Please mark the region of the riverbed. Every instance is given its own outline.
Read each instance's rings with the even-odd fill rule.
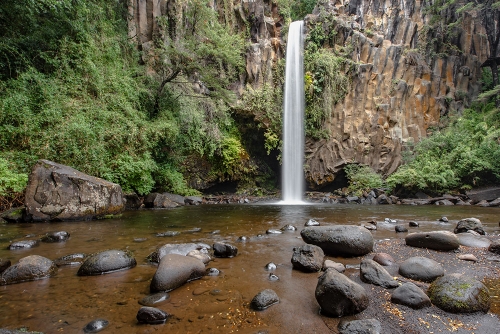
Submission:
[[[261,330],[270,333],[325,333],[332,332],[322,315],[314,297],[317,274],[307,274],[293,270],[290,262],[293,247],[303,245],[300,232],[307,220],[312,218],[323,224],[348,224],[359,225],[373,220],[378,222],[376,231],[371,231],[378,243],[390,239],[404,239],[406,233],[395,233],[394,224],[383,222],[387,217],[407,226],[409,221],[417,221],[421,226],[409,228],[410,232],[441,230],[453,231],[457,221],[463,218],[473,217],[480,218],[488,235],[499,235],[500,208],[425,206],[304,205],[284,206],[272,204],[243,204],[239,205],[206,205],[183,207],[167,210],[143,210],[126,212],[119,218],[94,221],[45,223],[8,224],[0,226],[0,258],[11,260],[13,264],[23,257],[34,254],[44,256],[52,260],[71,253],[91,253],[108,249],[127,249],[133,253],[138,265],[132,269],[99,276],[81,277],[76,275],[79,266],[61,266],[56,276],[48,279],[5,286],[0,286],[0,328],[16,329],[21,327],[46,333],[80,333],[87,323],[97,318],[105,318],[110,324],[102,333],[257,333]],[[238,247],[238,256],[228,259],[215,259],[206,266],[221,270],[221,276],[209,276],[189,283],[171,292],[170,299],[157,307],[173,315],[164,325],[139,325],[135,317],[140,307],[138,301],[149,294],[149,284],[157,268],[145,258],[163,243],[203,242],[211,245],[215,242],[228,242]],[[64,230],[72,234],[68,241],[60,243],[42,243],[37,247],[25,250],[7,250],[8,245],[13,241],[39,238],[47,232]],[[266,288],[276,290],[281,302],[262,312],[254,312],[247,306],[255,294]],[[287,224],[294,225],[299,230],[276,235],[265,234],[267,229],[279,229]],[[356,270],[361,258],[329,258]],[[272,282],[264,267],[269,261],[278,264],[274,274],[280,278]],[[491,317],[497,317],[500,312],[498,297],[494,297]],[[175,231],[182,233],[171,237],[157,237],[156,233]],[[438,221],[443,215],[449,219],[448,224]],[[241,235],[249,238],[244,242],[236,241]]]

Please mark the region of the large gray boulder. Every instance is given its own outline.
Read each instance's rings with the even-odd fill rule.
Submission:
[[[484,232],[483,226],[480,220],[476,218],[467,218],[460,220],[454,230],[454,233],[464,233],[469,231],[472,230],[482,235],[485,235],[485,230]]]
[[[315,297],[321,308],[321,312],[327,315],[338,317],[349,315],[353,315],[361,312],[367,308],[369,303],[368,294],[362,286],[354,282],[344,275],[338,272],[335,269],[331,268],[326,270],[324,274],[319,278],[315,292]]]
[[[324,252],[320,247],[313,245],[306,244],[306,245],[299,247],[294,247],[291,261],[293,268],[305,272],[317,272],[321,270],[323,265],[324,256]]]
[[[95,177],[86,174],[67,166],[46,160],[39,160],[32,169],[26,190],[25,203],[28,218],[36,221],[67,220],[88,220],[102,217],[109,215],[121,213],[125,206],[121,187],[117,184]]]
[[[160,261],[159,265],[150,285],[150,291],[153,292],[170,291],[180,286],[189,281],[202,277],[205,273],[205,266],[203,262],[196,258],[175,254],[166,254]]]
[[[19,262],[7,268],[0,276],[0,285],[4,285],[36,280],[47,278],[53,276],[57,273],[57,266],[50,259],[37,255],[30,255],[19,260]]]
[[[321,247],[326,255],[357,256],[361,256],[369,253],[373,250],[374,240],[372,234],[366,229],[360,226],[346,225],[340,226],[326,226],[306,227],[301,232],[301,236],[306,243],[315,245]]]
[[[179,204],[173,201],[168,197],[163,194],[157,193],[149,193],[144,199],[144,206],[147,208],[174,208],[180,206]]]
[[[360,268],[360,276],[362,281],[372,284],[384,287],[385,288],[395,288],[399,286],[399,284],[381,265],[374,261],[369,259],[365,259],[361,261]]]
[[[458,274],[450,274],[442,277],[433,282],[430,286],[427,293],[433,304],[445,311],[453,313],[460,313],[487,312],[490,307],[490,297],[489,292],[485,285],[476,279],[466,276]]]
[[[80,267],[77,273],[80,276],[86,276],[99,275],[126,269],[132,268],[136,266],[136,261],[134,257],[129,253],[124,251],[118,250],[107,250],[95,254],[87,258]]]
[[[431,259],[423,257],[411,257],[402,263],[399,268],[399,273],[404,277],[415,280],[426,282],[431,282],[435,280],[435,279],[444,275],[444,270],[442,266],[437,262]]]
[[[411,233],[407,235],[405,239],[406,245],[414,247],[425,248],[436,250],[445,251],[449,251],[458,249],[460,245],[458,237],[454,234],[450,232],[446,231],[434,231],[432,232],[425,232]]]

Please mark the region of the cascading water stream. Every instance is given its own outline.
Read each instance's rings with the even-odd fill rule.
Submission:
[[[283,126],[282,197],[282,204],[303,204],[304,180],[303,168],[304,156],[304,111],[305,107],[304,86],[303,57],[303,21],[295,21],[290,24],[287,43],[286,56]]]

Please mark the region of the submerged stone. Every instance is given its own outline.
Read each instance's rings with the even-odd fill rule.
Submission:
[[[166,292],[159,292],[145,297],[138,302],[140,304],[144,306],[148,306],[152,307],[156,305],[161,304],[166,301],[170,298],[170,295]]]
[[[108,250],[97,253],[91,256],[85,260],[79,269],[77,274],[80,276],[84,276],[99,275],[108,273],[132,268],[136,266],[136,261],[130,253],[124,251],[118,250]]]
[[[104,319],[97,319],[88,323],[83,329],[84,332],[87,333],[96,333],[104,329],[109,325],[109,321],[108,321]]]

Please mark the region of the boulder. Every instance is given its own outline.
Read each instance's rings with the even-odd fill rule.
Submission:
[[[6,270],[7,268],[11,266],[11,261],[7,259],[1,259],[0,257],[0,274]]]
[[[95,319],[87,324],[83,329],[84,333],[96,333],[104,329],[109,325],[109,321],[108,321],[104,319]]]
[[[408,228],[407,230],[406,226],[402,225],[396,225],[395,228],[395,232],[400,233],[404,233],[408,232]]]
[[[150,291],[155,292],[170,291],[184,284],[189,281],[202,277],[205,273],[205,266],[202,261],[195,258],[176,254],[168,254],[161,258],[159,265],[150,284]]]
[[[203,253],[208,253],[208,251],[211,247],[207,244],[201,243],[183,243],[179,244],[166,244],[157,248],[155,251],[148,256],[148,259],[155,263],[159,263],[160,261],[165,255],[170,254],[186,255],[194,250],[199,250]]]
[[[178,204],[181,206],[185,205],[185,197],[180,195],[179,195],[166,192],[161,194],[169,199],[169,200]]]
[[[341,226],[329,226],[307,227],[301,231],[301,236],[306,243],[315,245],[321,247],[326,254],[334,256],[338,255],[345,256],[361,256],[367,254],[373,250],[374,241],[371,233],[363,227],[350,225],[343,225]]]
[[[419,309],[431,306],[431,301],[424,291],[423,291],[413,283],[407,282],[402,285],[394,290],[391,296],[391,301],[392,303],[404,305],[414,309]]]
[[[39,241],[37,240],[23,240],[21,241],[17,241],[10,244],[8,248],[9,250],[22,249],[27,249],[35,247],[39,245]]]
[[[339,323],[338,328],[340,334],[378,334],[382,333],[381,325],[379,321],[375,319],[361,319],[363,320],[342,321]]]
[[[136,266],[136,260],[129,252],[118,250],[107,250],[92,255],[86,259],[80,267],[77,273],[80,276],[86,276],[99,275],[132,268]]]
[[[444,270],[442,266],[437,262],[431,259],[423,257],[411,257],[402,263],[399,268],[399,273],[403,276],[407,278],[419,281],[427,282],[431,282],[435,280],[435,279],[444,275]]]
[[[324,254],[323,250],[319,247],[314,245],[307,244],[300,247],[294,247],[291,261],[293,268],[305,272],[317,272],[321,270],[323,263],[324,258]]]
[[[39,160],[32,169],[26,190],[25,203],[28,218],[37,221],[68,220],[87,220],[104,217],[108,215],[119,214],[124,210],[125,206],[121,187],[117,184],[95,177],[84,174],[70,167],[45,160]]]
[[[485,235],[485,230],[484,232],[483,226],[480,220],[476,218],[466,218],[461,220],[460,220],[454,230],[454,233],[458,234],[459,233],[463,233],[472,230],[482,235]]]
[[[327,269],[324,274],[319,277],[315,293],[315,297],[321,308],[321,312],[328,316],[339,317],[356,314],[361,312],[367,308],[369,303],[368,294],[362,286],[354,282],[344,275],[338,272],[334,269]]]
[[[335,262],[331,260],[325,260],[322,268],[325,272],[328,268],[332,268],[336,270],[340,273],[341,273],[345,272],[346,268],[345,267],[342,263]]]
[[[143,205],[143,198],[139,197],[137,194],[133,193],[134,194],[124,194],[125,206],[126,210],[135,210],[140,209]]]
[[[259,292],[252,300],[250,304],[250,306],[252,309],[260,311],[266,309],[271,306],[275,304],[279,303],[279,298],[275,291],[271,289],[266,289],[264,290]]]
[[[377,201],[378,204],[392,204],[392,202],[391,198],[386,196],[385,194],[380,194],[382,195],[378,196]]]
[[[485,285],[476,279],[464,275],[456,274],[450,274],[442,277],[434,281],[429,287],[427,292],[433,304],[445,311],[453,313],[460,313],[487,312],[490,307],[490,297],[489,292]]]
[[[493,240],[488,248],[488,252],[489,251],[496,254],[500,255],[500,240],[495,240],[494,242]]]
[[[197,196],[188,196],[186,197],[185,198],[185,204],[190,205],[198,205],[202,204],[203,200],[201,197]]]
[[[479,236],[481,235],[475,235],[471,233],[458,233],[457,236],[459,240],[460,245],[469,247],[480,248],[487,248],[490,246],[491,242],[488,238],[484,237]]]
[[[405,237],[406,245],[414,247],[433,249],[433,250],[448,251],[458,249],[460,245],[458,237],[454,234],[450,232],[446,231],[434,231],[432,232],[426,232],[410,233]]]
[[[360,267],[360,272],[361,280],[364,282],[384,287],[385,288],[395,288],[399,286],[398,282],[379,264],[372,260],[366,259],[362,259]]]
[[[151,193],[146,196],[144,200],[144,204],[146,208],[174,208],[179,206],[180,205],[176,203],[171,200],[167,197],[162,194],[158,193]]]
[[[483,200],[490,201],[495,200],[495,199],[500,197],[500,187],[485,187],[481,188],[477,188],[473,190],[469,191],[466,192],[466,195],[474,202],[479,202]]]
[[[208,252],[201,250],[197,250],[197,249],[189,252],[186,256],[189,256],[197,259],[201,261],[206,265],[207,264],[212,260]]]
[[[53,276],[57,273],[57,266],[50,260],[44,257],[36,255],[30,255],[19,260],[19,262],[7,268],[0,276],[0,285],[4,285],[36,280],[47,278]]]
[[[25,220],[26,213],[26,209],[23,205],[23,207],[17,207],[4,211],[0,213],[0,218],[3,219],[9,223],[16,223],[21,222]]]
[[[238,251],[237,247],[234,246],[226,243],[215,243],[213,244],[214,256],[222,258],[228,258],[236,256]]]
[[[373,258],[373,260],[383,266],[390,266],[396,264],[396,262],[391,255],[390,255],[386,253],[376,253]]]
[[[157,308],[144,306],[140,308],[136,316],[136,320],[137,319],[139,323],[154,324],[161,324],[165,322],[169,316],[169,314],[164,311]]]
[[[50,232],[46,233],[46,235],[41,238],[41,241],[44,242],[50,243],[59,242],[63,242],[69,239],[70,235],[68,232],[64,231],[59,231],[55,232]]]

